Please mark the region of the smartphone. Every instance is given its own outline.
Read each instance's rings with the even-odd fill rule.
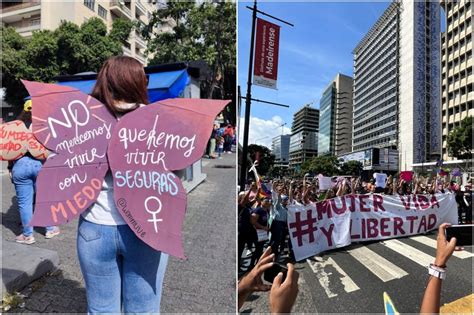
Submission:
[[[288,268],[284,265],[280,263],[274,262],[273,266],[265,271],[263,277],[264,280],[272,284],[275,277],[281,272],[283,273],[283,277],[282,282],[284,282],[286,278],[288,270]]]
[[[452,237],[455,237],[457,241],[456,244],[458,246],[472,246],[473,242],[473,234],[474,224],[467,224],[465,225],[452,225],[446,228],[446,238],[448,242],[449,242]]]

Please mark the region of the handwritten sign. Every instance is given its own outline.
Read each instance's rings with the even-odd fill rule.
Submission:
[[[27,129],[23,121],[16,120],[11,122],[5,123],[0,125],[0,160],[16,160],[22,157],[26,152],[30,152],[33,157],[41,160],[46,159],[49,153],[47,149],[39,142],[37,140],[31,130],[32,129]]]
[[[377,240],[408,236],[423,233],[434,229],[444,222],[457,224],[457,206],[454,194],[418,195],[403,196],[395,195],[365,194],[363,195],[348,195],[306,205],[296,204],[288,206],[288,227],[296,260],[300,260],[327,250],[350,245],[352,241],[362,241]]]
[[[30,94],[35,105],[32,110],[33,132],[36,138],[45,146],[53,152],[46,161],[38,175],[37,182],[37,188],[36,209],[30,224],[34,226],[45,226],[56,225],[71,221],[95,202],[101,189],[103,180],[108,169],[107,156],[107,146],[113,130],[116,120],[105,106],[92,97],[73,88],[51,84],[22,81]]]
[[[170,99],[151,104],[136,110],[124,116],[117,125],[108,149],[109,162],[114,179],[114,197],[120,213],[137,236],[152,247],[178,257],[184,258],[181,233],[186,207],[186,192],[180,180],[172,171],[182,169],[190,165],[202,157],[213,126],[215,117],[229,101],[190,99]]]

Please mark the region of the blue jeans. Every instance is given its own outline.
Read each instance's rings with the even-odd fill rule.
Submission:
[[[17,200],[23,229],[23,234],[30,237],[33,233],[33,227],[28,225],[33,215],[33,206],[36,180],[38,173],[42,166],[42,162],[27,156],[25,156],[16,161],[12,169],[12,180],[15,187]],[[48,231],[54,230],[54,226],[45,228]]]
[[[127,225],[121,225],[115,226],[95,224],[86,220],[80,216],[77,240],[78,255],[81,269],[85,282],[89,313],[159,313],[160,307],[162,285],[169,255],[155,250],[139,239]]]

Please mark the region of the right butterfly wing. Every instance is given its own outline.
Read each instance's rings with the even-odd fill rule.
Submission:
[[[106,107],[96,99],[76,89],[70,87],[26,81],[22,81],[32,98],[33,106],[32,110],[33,130],[35,137],[46,147],[53,151],[44,164],[38,175],[36,184],[37,192],[35,212],[30,222],[31,226],[45,226],[56,225],[68,222],[75,218],[97,200],[106,173],[109,167],[106,154],[108,145],[116,120]]]

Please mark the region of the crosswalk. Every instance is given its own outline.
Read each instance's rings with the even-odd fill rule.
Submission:
[[[434,235],[428,236],[415,236],[403,239],[393,239],[381,241],[372,246],[357,244],[328,253],[311,257],[306,260],[320,286],[321,286],[329,299],[338,296],[341,292],[350,293],[361,290],[362,283],[357,283],[358,276],[350,273],[370,273],[385,283],[408,276],[410,271],[415,272],[413,268],[408,268],[400,265],[401,256],[422,268],[426,269],[429,264],[434,262],[435,258],[436,240]],[[474,253],[467,251],[455,251],[451,259],[472,259]],[[355,260],[353,264],[348,264],[347,259]],[[362,270],[359,268],[366,268],[367,270]],[[357,267],[354,266],[357,261]],[[419,268],[416,272],[420,272]],[[346,265],[345,270],[343,265]]]

